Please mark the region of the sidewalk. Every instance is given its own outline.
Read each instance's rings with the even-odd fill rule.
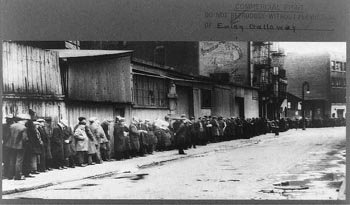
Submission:
[[[232,149],[255,144],[259,143],[262,139],[265,140],[275,138],[274,134],[271,133],[259,136],[249,139],[242,139],[223,142],[210,144],[206,146],[197,146],[197,149],[192,149],[186,150],[187,155],[179,155],[176,149],[174,150],[162,152],[156,152],[152,155],[148,155],[144,157],[139,157],[121,161],[112,161],[85,167],[67,168],[69,169],[59,170],[55,169],[52,171],[41,173],[32,178],[28,178],[25,180],[8,180],[6,179],[2,180],[2,194],[4,195],[38,189],[68,182],[80,180],[88,178],[97,178],[109,176],[122,173],[132,173],[144,168],[160,165],[167,162],[184,159],[211,152],[222,151],[228,149]]]

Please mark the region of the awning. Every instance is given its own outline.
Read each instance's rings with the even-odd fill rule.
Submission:
[[[52,51],[58,52],[60,58],[66,58],[85,57],[100,56],[113,55],[124,54],[128,53],[132,53],[134,51],[128,50],[83,50],[65,49],[49,49]]]

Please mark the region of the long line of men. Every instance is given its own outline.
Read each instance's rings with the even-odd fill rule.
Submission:
[[[3,162],[4,166],[3,177],[9,179],[22,180],[28,177],[33,177],[41,172],[45,172],[55,169],[65,169],[69,167],[93,165],[105,161],[128,159],[131,158],[151,154],[155,151],[162,151],[178,149],[179,154],[187,154],[183,151],[190,148],[196,148],[197,145],[202,145],[241,138],[248,138],[269,132],[271,128],[265,118],[240,119],[239,117],[234,117],[225,119],[221,117],[209,116],[200,117],[196,120],[192,116],[189,120],[184,114],[179,118],[172,118],[169,116],[165,116],[164,120],[158,119],[154,121],[132,118],[130,125],[126,125],[125,118],[119,116],[114,120],[105,120],[101,122],[96,118],[91,118],[88,120],[84,117],[79,117],[79,123],[72,129],[68,124],[66,120],[60,120],[53,129],[51,135],[46,128],[44,119],[38,119],[34,120],[30,115],[22,114],[14,117],[12,116],[6,116],[6,123],[3,127]],[[114,146],[114,156],[111,156],[111,146]],[[111,138],[110,133],[114,136],[114,144],[111,144]],[[113,132],[108,131],[112,122]]]

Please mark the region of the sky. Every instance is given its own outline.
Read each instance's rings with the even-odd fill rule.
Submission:
[[[346,42],[279,42],[280,46],[284,48],[286,53],[290,52],[303,53],[311,53],[315,51],[333,51],[338,52],[344,55],[346,55]]]

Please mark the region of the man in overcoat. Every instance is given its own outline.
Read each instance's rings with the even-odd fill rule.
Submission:
[[[114,139],[114,146],[115,156],[116,160],[120,160],[124,158],[125,144],[125,137],[124,132],[125,130],[124,125],[121,121],[121,117],[117,116],[119,117],[116,117],[113,131]]]
[[[87,154],[88,149],[88,145],[89,141],[88,137],[86,133],[86,118],[84,117],[79,117],[79,124],[75,126],[74,133],[76,149],[76,153],[77,165],[83,167],[87,165],[84,163],[84,159]]]
[[[101,146],[101,155],[102,159],[106,161],[110,161],[111,159],[111,147],[110,149],[111,143],[111,137],[109,131],[110,124],[111,124],[113,120],[111,119],[106,119],[108,120],[104,120],[101,124],[101,128],[102,127],[105,134],[107,140],[104,145]]]
[[[187,129],[185,123],[186,118],[180,118],[182,119],[178,120],[178,127],[176,131],[175,132],[175,136],[178,152],[178,153],[183,155],[186,154],[184,151],[186,144],[185,137]]]
[[[47,147],[51,145],[47,144],[50,142],[48,134],[45,129],[45,120],[43,119],[37,119],[36,121],[39,123],[38,130],[40,134],[41,139],[43,143],[41,147],[40,162],[38,169],[39,172],[46,172],[48,167],[46,163],[47,161],[48,150],[49,151],[51,152],[51,150]],[[51,156],[51,153],[50,154]]]
[[[9,140],[10,136],[10,127],[14,122],[13,115],[9,115],[5,118],[7,123],[3,124],[3,139],[2,148],[3,168],[3,178],[9,178],[9,168],[10,154],[10,150],[9,148],[5,146],[6,142]]]
[[[71,128],[66,120],[61,120],[62,127],[63,131],[63,136],[64,144],[63,142],[64,154],[64,163],[66,167],[70,167],[74,168],[75,166],[76,149],[75,144],[75,140],[73,132]]]
[[[9,151],[9,165],[8,178],[11,179],[14,177],[15,180],[24,180],[25,178],[22,172],[24,155],[25,149],[25,145],[28,140],[27,136],[28,135],[24,134],[26,130],[27,129],[25,125],[28,120],[30,120],[30,116],[27,114],[21,114],[19,115],[14,117],[15,123],[10,126],[10,134],[9,139],[4,143],[5,147],[7,147]]]
[[[140,139],[140,132],[137,128],[138,123],[138,119],[135,117],[133,117],[132,122],[130,124],[129,129],[129,133],[131,149],[131,155],[132,157],[136,157],[138,152],[139,152],[140,146],[139,137]]]
[[[53,129],[53,131],[51,141],[51,151],[53,159],[53,167],[57,169],[63,169],[68,168],[65,166],[64,147],[64,139],[65,135],[64,130],[65,126],[63,123],[59,122],[58,122],[56,126]]]
[[[98,121],[97,118],[93,117],[94,118],[90,118],[90,125],[89,127],[92,133],[93,134],[96,141],[95,143],[96,149],[96,163],[101,164],[102,162],[101,153],[100,151],[101,143],[105,137],[104,131],[103,130],[101,126],[100,126]]]

